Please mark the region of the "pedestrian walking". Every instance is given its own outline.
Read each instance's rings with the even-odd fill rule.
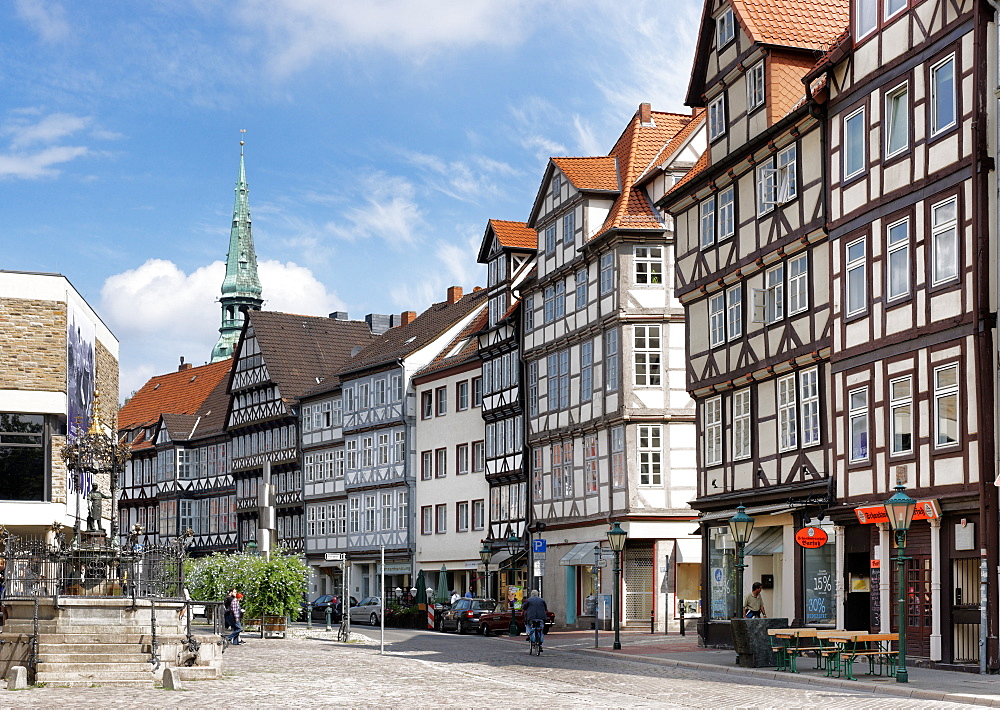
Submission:
[[[226,638],[232,645],[239,645],[247,642],[240,640],[240,635],[243,629],[241,621],[243,615],[241,604],[243,597],[242,593],[237,592],[234,587],[226,598],[225,615],[226,628],[233,630]]]

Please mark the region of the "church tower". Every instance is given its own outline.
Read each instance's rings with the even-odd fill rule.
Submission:
[[[222,316],[219,339],[212,352],[211,363],[232,357],[248,310],[260,310],[262,304],[261,287],[257,271],[257,262],[252,235],[248,196],[248,188],[245,175],[243,140],[240,140],[241,149],[238,178],[229,246],[226,262],[226,274],[222,285],[221,302]]]

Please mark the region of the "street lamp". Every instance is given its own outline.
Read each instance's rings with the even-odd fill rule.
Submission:
[[[620,613],[621,561],[621,553],[624,548],[627,536],[627,532],[620,527],[619,522],[615,521],[612,528],[607,531],[607,536],[611,548],[614,552],[614,558],[615,566],[613,571],[615,576],[613,615],[615,636],[612,649],[621,650],[620,635]]]
[[[895,534],[897,550],[896,562],[898,569],[898,599],[899,661],[896,677],[897,682],[904,683],[908,682],[908,674],[905,661],[906,641],[906,622],[905,562],[908,558],[903,555],[906,545],[906,534],[911,524],[916,504],[915,500],[904,492],[904,486],[896,485],[894,495],[885,502],[884,506],[891,528]]]
[[[506,544],[510,557],[510,566],[512,578],[514,570],[514,561],[515,555],[520,551],[522,544],[521,539],[512,529],[506,540]],[[510,617],[509,636],[514,637],[518,636],[520,632],[515,619],[514,599],[510,599],[508,603],[510,611]]]
[[[732,536],[737,548],[736,583],[738,616],[742,617],[744,582],[744,571],[747,566],[744,562],[744,553],[745,547],[751,535],[755,520],[746,513],[746,508],[742,504],[737,507],[737,512],[728,522]]]
[[[492,557],[492,550],[484,539],[483,542],[483,547],[479,550],[479,555],[485,570],[485,589],[484,598],[489,599],[489,563]]]

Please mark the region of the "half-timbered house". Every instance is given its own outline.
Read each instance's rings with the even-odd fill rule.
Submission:
[[[900,484],[920,503],[906,543],[906,635],[908,656],[975,669],[980,664],[980,566],[989,589],[988,609],[997,608],[996,570],[998,561],[994,431],[993,350],[989,334],[996,321],[989,283],[995,278],[995,252],[989,241],[985,95],[988,65],[997,58],[986,50],[986,26],[993,14],[986,4],[967,0],[851,0],[851,27],[811,75],[826,83],[829,146],[824,167],[828,175],[832,322],[831,443],[840,506],[831,511],[837,527],[837,626],[886,632],[899,630],[894,543],[885,525],[872,515]],[[990,613],[988,668],[997,668],[996,614]]]
[[[413,381],[419,413],[415,421],[415,448],[417,459],[413,512],[417,518],[414,531],[416,568],[425,572],[425,579],[437,581],[440,570],[446,570],[448,588],[463,594],[471,590],[479,596],[486,591],[485,579],[477,572],[481,566],[480,551],[486,528],[486,505],[489,489],[485,476],[484,420],[480,413],[482,398],[476,383],[483,379],[477,334],[487,325],[487,305],[481,305],[476,317],[440,351],[431,363],[417,372]]]
[[[304,517],[302,466],[299,444],[299,397],[317,384],[317,379],[333,373],[350,356],[353,348],[368,346],[374,338],[366,322],[343,319],[336,314],[329,318],[250,310],[237,346],[228,386],[230,398],[225,427],[232,439],[231,464],[236,487],[239,545],[244,546],[253,539],[262,552],[279,546],[295,551],[303,551]]]
[[[694,416],[683,378],[684,322],[667,275],[672,262],[673,235],[644,188],[634,186],[665,150],[691,165],[704,147],[700,117],[652,111],[648,103],[641,105],[607,156],[550,159],[527,224],[537,235],[536,273],[522,287],[527,435],[529,447],[531,519],[543,525],[548,548],[544,569],[545,594],[558,611],[560,624],[590,626],[593,599],[600,591],[591,570],[594,544],[602,544],[611,520],[619,520],[629,536],[624,553],[623,620],[648,624],[653,611],[661,627],[672,617],[662,590],[673,587],[666,577],[667,558],[698,563],[698,547],[686,544],[693,514],[686,504],[694,490]]]
[[[386,585],[408,589],[415,578],[414,563],[413,512],[415,464],[415,419],[418,415],[413,376],[432,361],[450,341],[470,323],[485,301],[486,292],[480,289],[463,297],[461,287],[450,287],[446,301],[433,305],[418,317],[411,310],[401,314],[401,324],[349,359],[338,374],[342,386],[345,463],[344,483],[348,505],[347,540],[352,592],[359,598],[378,593],[380,554],[384,547]]]
[[[228,399],[226,391],[232,360],[224,360],[195,368],[182,362],[177,372],[153,377],[129,399],[118,414],[118,436],[130,442],[132,456],[124,472],[119,509],[119,532],[122,542],[135,525],[139,525],[150,542],[163,543],[191,531],[194,535],[188,549],[194,555],[237,550],[234,483],[230,471],[229,437],[224,428]]]
[[[499,584],[523,586],[527,583],[527,555],[522,553],[510,558],[505,542],[511,533],[525,540],[530,509],[524,435],[524,405],[521,351],[521,285],[532,272],[537,245],[537,233],[524,223],[493,219],[488,222],[478,256],[478,262],[488,266],[488,321],[479,334],[479,349],[483,370],[482,417],[485,422],[484,454],[486,479],[489,483],[487,544],[494,548],[496,559],[491,561],[493,571],[503,569]]]
[[[807,612],[804,569],[832,570],[832,549],[797,550],[792,537],[804,520],[830,502],[829,433],[826,427],[830,348],[829,250],[824,209],[825,149],[817,99],[807,95],[803,77],[848,24],[846,0],[773,0],[759,4],[737,0],[706,0],[686,103],[707,110],[708,147],[698,164],[658,203],[675,216],[677,237],[676,292],[687,317],[686,385],[697,405],[698,447],[697,491],[692,504],[700,513],[705,563],[702,580],[702,632],[707,645],[729,644],[729,619],[741,613],[742,601],[735,598],[735,549],[726,523],[742,502],[757,522],[746,550],[746,583],[762,581],[768,615],[819,623],[833,622],[832,604]]]

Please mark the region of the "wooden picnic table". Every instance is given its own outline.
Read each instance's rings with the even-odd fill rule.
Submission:
[[[817,663],[816,668],[820,668],[822,645],[818,640],[817,634],[820,630],[809,627],[802,628],[768,629],[768,634],[774,638],[774,644],[771,649],[776,652],[777,664],[776,670],[798,673],[797,664],[797,658],[804,653],[811,651],[817,652]]]
[[[842,674],[852,680],[856,680],[853,674],[853,663],[860,658],[866,659],[870,665],[867,675],[895,675],[898,663],[898,645],[899,637],[898,633],[874,633],[852,631],[827,634],[826,640],[832,645],[822,653],[827,659],[827,675],[831,676],[835,671],[838,677]],[[897,645],[897,649],[893,652],[892,645],[895,641]]]

